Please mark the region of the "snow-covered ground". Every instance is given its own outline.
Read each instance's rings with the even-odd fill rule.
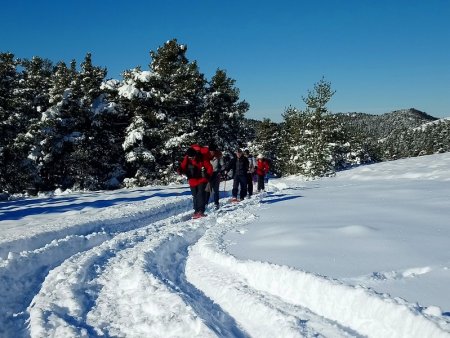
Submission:
[[[4,202],[0,202],[0,337],[302,337],[450,337],[450,153],[359,167],[339,174],[334,178],[306,181],[298,177],[271,180],[266,192],[237,204],[227,204],[231,182],[226,183],[220,211],[209,211],[208,217],[192,221],[190,190],[185,186],[154,187],[104,192],[70,193]]]

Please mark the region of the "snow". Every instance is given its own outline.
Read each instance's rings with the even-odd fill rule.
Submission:
[[[297,177],[270,180],[265,191],[237,204],[226,203],[232,183],[227,181],[219,211],[208,210],[208,217],[192,221],[190,189],[184,185],[176,185],[80,193],[68,191],[46,196],[0,202],[0,337],[215,337],[362,337],[450,337],[450,251],[448,247],[450,235],[450,153],[362,166],[338,173],[336,177],[310,181]]]
[[[135,97],[141,97],[140,95],[141,93],[139,89],[134,86],[134,84],[124,84],[118,88],[118,91],[119,95],[130,100],[134,98]]]
[[[125,139],[123,143],[123,149],[127,149],[131,147],[140,141],[142,141],[144,137],[145,131],[144,129],[145,123],[141,117],[137,117],[132,125],[136,127],[135,128],[130,130],[127,130],[127,133]]]
[[[446,123],[450,122],[450,117],[446,117],[448,118],[441,118],[434,121],[429,122],[425,123],[418,127],[414,128],[413,127],[413,131],[424,131],[429,127],[434,126],[441,123]]]

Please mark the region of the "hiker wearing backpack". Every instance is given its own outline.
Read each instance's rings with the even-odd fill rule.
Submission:
[[[256,169],[256,173],[258,177],[257,184],[257,190],[258,192],[265,191],[265,185],[264,187],[265,177],[269,171],[269,164],[262,154],[257,155]]]
[[[213,169],[209,160],[205,159],[203,155],[192,147],[190,147],[186,152],[178,172],[187,176],[193,199],[193,203],[194,213],[193,218],[198,218],[206,216],[205,213],[205,204],[206,194],[205,189],[208,182],[213,173]]]
[[[208,204],[211,193],[213,193],[213,197],[214,201],[215,209],[219,209],[219,189],[221,178],[221,173],[225,168],[223,156],[221,152],[217,148],[216,144],[211,144],[208,146],[210,155],[210,162],[213,168],[213,172],[209,182],[210,186],[210,191],[206,191],[206,204]]]
[[[253,194],[253,177],[255,169],[256,162],[255,159],[248,149],[245,149],[244,152],[245,157],[248,159],[249,164],[249,168],[247,174],[247,187],[248,197],[250,198]]]
[[[247,193],[247,176],[249,165],[248,159],[244,156],[241,149],[237,149],[236,155],[230,162],[226,168],[225,173],[226,173],[232,170],[233,174],[233,182],[232,197],[231,201],[235,202],[240,201],[237,199],[238,191],[240,195],[240,200],[242,200],[246,197]]]

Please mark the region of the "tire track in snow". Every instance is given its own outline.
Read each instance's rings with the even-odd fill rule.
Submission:
[[[209,322],[210,318],[205,319],[185,298],[179,288],[177,289],[152,271],[153,260],[157,259],[155,255],[163,250],[169,243],[177,248],[184,243],[189,243],[199,237],[204,230],[204,222],[200,221],[177,222],[161,228],[158,234],[134,247],[120,253],[109,265],[105,273],[98,279],[98,283],[103,287],[93,309],[87,314],[87,322],[108,335],[119,336],[141,336],[162,337],[175,336],[204,337],[215,337]],[[226,317],[222,310],[215,305],[216,316],[220,318]],[[132,273],[128,272],[127,266],[132,266]],[[223,328],[220,319],[216,324]],[[111,318],[110,312],[114,313],[114,318]],[[197,298],[196,304],[200,303]],[[133,285],[130,289],[129,283]],[[122,302],[124,295],[126,299]]]
[[[101,209],[98,213],[82,218],[85,221],[81,224],[78,215],[63,215],[63,219],[53,220],[44,225],[36,226],[37,230],[30,228],[30,233],[19,238],[6,239],[2,237],[0,249],[0,265],[6,264],[12,254],[17,256],[20,252],[32,251],[37,250],[47,245],[48,243],[63,239],[69,236],[81,236],[93,233],[105,231],[112,233],[128,231],[139,227],[139,223],[147,224],[149,218],[154,219],[160,214],[164,216],[176,214],[180,212],[180,207],[188,209],[191,205],[190,192],[187,196],[169,197],[159,200],[148,199],[148,201],[131,203]]]
[[[196,242],[204,230],[186,234],[182,236],[177,235],[168,239],[154,252],[147,255],[146,259],[149,272],[157,277],[170,289],[174,292],[180,295],[185,302],[194,309],[197,314],[214,333],[221,337],[247,337],[247,334],[239,327],[234,319],[225,312],[209,298],[187,281],[184,273],[186,260],[188,255],[188,250],[189,246]],[[203,222],[210,221],[202,219]]]
[[[86,323],[86,314],[95,302],[96,295],[99,291],[92,281],[102,274],[108,262],[112,259],[122,250],[132,247],[145,238],[145,231],[119,234],[113,239],[105,242],[89,250],[75,254],[48,273],[41,288],[28,307],[31,337],[42,337],[57,336],[63,333],[65,337],[71,337],[87,335],[92,338],[97,336],[96,331]]]
[[[12,337],[27,336],[26,323],[28,316],[26,310],[34,296],[38,293],[41,286],[49,271],[62,264],[65,260],[74,255],[91,249],[123,232],[141,228],[149,224],[186,211],[191,208],[191,199],[178,197],[164,200],[144,211],[137,212],[134,206],[133,212],[122,218],[90,222],[81,224],[74,224],[70,229],[64,228],[56,233],[52,233],[57,239],[49,240],[48,234],[42,235],[40,239],[50,241],[46,242],[37,241],[44,246],[36,249],[9,254],[8,259],[0,261],[0,281],[9,287],[0,289],[0,336]],[[69,231],[77,234],[66,235]]]
[[[206,221],[186,221],[191,215],[187,214],[166,219],[136,231],[121,234],[93,249],[73,256],[49,273],[40,292],[36,295],[30,308],[31,337],[43,337],[63,335],[67,337],[77,337],[85,335],[90,337],[105,336],[193,336],[204,337],[217,335],[239,337],[245,336],[236,326],[232,319],[216,305],[192,287],[189,291],[190,301],[186,301],[187,285],[178,278],[176,282],[185,292],[180,291],[161,277],[152,274],[155,260],[160,262],[166,255],[168,245],[174,249],[174,256],[184,257],[182,246],[187,253],[187,246],[203,234]],[[180,270],[176,268],[181,259],[170,264],[163,265],[171,271],[171,276],[175,276]],[[177,254],[179,248],[183,254]]]
[[[226,232],[235,230],[254,218],[259,199],[255,198],[236,205],[228,205],[223,208],[229,213],[218,212],[198,221],[187,221],[187,214],[162,219],[151,224],[140,222],[140,229],[119,234],[97,233],[86,236],[98,237],[92,247],[68,256],[67,260],[48,273],[43,267],[42,277],[48,274],[30,309],[30,323],[33,337],[64,336],[160,336],[164,335],[215,336],[282,336],[356,336],[376,333],[393,337],[397,335],[447,337],[446,333],[412,306],[362,288],[353,287],[334,280],[286,267],[267,263],[238,260],[227,253],[222,237]],[[402,321],[397,318],[383,318],[401,316],[404,321],[401,328],[390,325]],[[26,336],[23,324],[12,326]],[[19,318],[22,322],[27,317],[24,312]],[[18,331],[8,331],[16,338]],[[361,327],[361,323],[368,323],[367,328]],[[32,281],[31,287],[41,285]],[[40,257],[37,262],[43,264]]]

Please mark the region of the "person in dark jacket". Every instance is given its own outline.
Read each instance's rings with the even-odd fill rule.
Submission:
[[[253,179],[255,168],[255,163],[256,163],[255,159],[248,149],[244,149],[244,156],[248,159],[249,163],[249,169],[247,175],[247,189],[248,197],[250,198],[253,194]]]
[[[221,178],[221,173],[225,168],[223,157],[222,153],[218,149],[215,144],[210,144],[208,147],[210,155],[210,162],[213,168],[213,173],[209,181],[210,185],[210,189],[206,193],[206,202],[208,204],[211,193],[213,193],[214,202],[215,206],[215,210],[219,208],[219,190]]]
[[[187,176],[193,199],[194,214],[192,218],[198,218],[206,216],[205,213],[205,203],[206,195],[205,188],[213,172],[211,164],[209,160],[205,160],[201,154],[192,147],[187,150],[187,152],[180,166],[179,174],[184,174]]]
[[[237,196],[240,187],[240,200],[242,200],[246,197],[247,193],[247,175],[249,168],[249,162],[247,158],[243,154],[242,149],[237,149],[236,153],[236,157],[232,159],[226,168],[226,172],[232,170],[233,174],[233,182],[232,197],[232,201],[238,201]]]

